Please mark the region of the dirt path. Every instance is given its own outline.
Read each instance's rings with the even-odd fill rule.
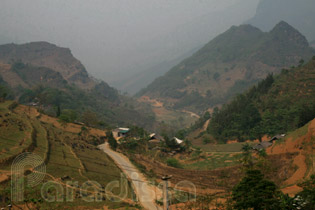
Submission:
[[[182,112],[190,114],[191,117],[194,117],[199,119],[201,117],[195,113],[191,112],[192,111],[182,110]]]
[[[11,171],[1,170],[0,171],[0,183],[6,181],[10,178],[9,176],[11,175]]]
[[[210,120],[211,119],[207,120],[203,126],[202,131],[207,131],[208,125],[209,127]]]
[[[159,188],[156,187],[152,185],[149,185],[146,179],[138,170],[129,160],[129,159],[120,153],[114,151],[110,149],[108,143],[104,143],[106,144],[99,145],[99,148],[112,158],[117,165],[127,176],[131,181],[134,187],[135,192],[140,202],[145,209],[150,210],[162,210],[162,208],[158,206],[155,202],[155,200],[159,198],[159,196],[163,194],[162,193]]]
[[[301,180],[303,180],[304,177],[306,172],[307,172],[307,166],[305,162],[305,156],[300,153],[299,155],[294,158],[294,160],[293,164],[297,166],[298,166],[298,168],[294,174],[287,180],[286,179],[285,184],[289,185],[294,184]]]
[[[88,177],[87,177],[83,175],[82,171],[85,171],[85,168],[82,162],[77,156],[75,152],[74,152],[70,146],[65,143],[64,143],[69,150],[70,152],[79,163],[80,165],[80,169],[79,167],[78,171],[81,177],[85,178],[85,179],[89,180]]]

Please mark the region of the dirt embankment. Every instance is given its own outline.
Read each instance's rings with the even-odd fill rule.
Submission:
[[[290,137],[284,141],[286,142],[277,144],[272,147],[267,149],[267,153],[271,155],[294,153],[298,154],[292,159],[292,164],[296,169],[294,173],[286,181],[285,179],[284,185],[288,186],[281,190],[284,192],[292,195],[302,190],[297,184],[310,175],[307,163],[306,162],[307,156],[314,154],[314,150],[315,144],[314,140],[315,132],[315,119],[309,124],[308,129],[306,134],[296,138]],[[315,166],[310,166],[311,168]]]

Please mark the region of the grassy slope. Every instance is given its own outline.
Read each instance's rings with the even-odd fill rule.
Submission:
[[[54,119],[40,114],[21,105],[11,111],[7,108],[13,102],[7,101],[4,103],[0,103],[1,126],[0,131],[1,150],[0,155],[0,169],[6,171],[10,169],[10,165],[12,158],[21,153],[24,148],[28,148],[27,150],[42,157],[46,162],[46,169],[47,173],[45,180],[53,180],[65,184],[66,181],[61,181],[60,178],[66,176],[70,176],[73,181],[78,181],[80,186],[84,182],[91,180],[96,181],[104,186],[111,181],[115,180],[119,180],[121,172],[109,157],[99,150],[92,143],[95,141],[100,141],[101,136],[105,135],[104,131],[98,131],[94,129],[90,129],[79,135],[80,126],[72,125],[72,129],[70,125],[63,126]],[[101,207],[105,205],[115,207],[123,206],[127,204],[118,203],[114,203],[107,200],[99,203],[94,202],[90,203],[83,202],[82,199],[76,198],[73,203],[43,203],[48,208],[56,208],[61,209],[67,206],[76,206]],[[27,197],[32,198],[36,198],[40,197],[40,185],[35,188],[27,190]],[[9,188],[11,182],[5,182],[0,185],[2,189]],[[114,189],[114,194],[121,192]],[[25,139],[20,147],[21,139]],[[21,125],[21,132],[18,126]],[[31,143],[34,146],[30,147]],[[50,121],[55,123],[48,123]],[[131,192],[129,191],[129,198]]]

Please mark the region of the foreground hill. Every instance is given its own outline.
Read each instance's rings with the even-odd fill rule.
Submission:
[[[282,20],[287,22],[304,34],[309,41],[315,40],[315,27],[314,29],[315,16],[314,12],[315,6],[315,1],[311,0],[260,0],[255,16],[246,23],[251,24],[265,31],[269,30],[278,22]]]
[[[64,189],[72,189],[73,193],[68,195],[73,195],[73,202],[54,202],[34,203],[31,199],[36,200],[43,199],[40,192],[42,184],[36,186],[32,188],[28,187],[25,190],[25,200],[31,208],[26,208],[23,202],[13,203],[25,209],[39,209],[39,207],[46,209],[103,209],[104,205],[112,208],[116,208],[129,205],[123,202],[117,203],[110,201],[105,193],[101,193],[106,185],[113,180],[119,180],[121,171],[108,156],[97,148],[97,145],[103,143],[106,137],[105,131],[73,124],[62,124],[56,119],[40,113],[35,109],[27,106],[19,105],[11,101],[0,102],[0,197],[8,203],[11,198],[11,187],[10,187],[12,176],[10,168],[13,160],[20,154],[27,152],[37,155],[45,162],[46,168],[44,182],[53,181],[59,184]],[[101,202],[86,202],[82,199],[82,195],[96,195],[92,188],[80,192],[80,187],[86,182],[91,180],[96,181],[101,185],[97,192],[101,197]],[[26,174],[40,166],[32,165],[34,166],[25,166]],[[131,192],[129,187],[126,202],[130,202]],[[53,190],[50,190],[47,196],[54,196]],[[113,193],[118,194],[123,191],[114,189]],[[91,183],[87,185],[92,187]]]
[[[276,76],[269,75],[267,78],[243,94],[239,95],[230,103],[225,105],[219,110],[215,111],[209,124],[208,131],[218,140],[226,141],[230,139],[238,139],[240,140],[261,138],[265,134],[271,136],[276,134],[283,133],[294,130],[304,125],[315,117],[315,55],[312,60],[306,64],[303,64],[299,67],[288,70],[284,69],[280,75]]]
[[[83,65],[72,55],[69,49],[63,48],[44,42],[36,42],[22,45],[9,44],[0,46],[0,85],[4,86],[12,90],[8,93],[9,97],[17,99],[22,103],[38,102],[44,112],[56,117],[62,114],[63,110],[71,110],[76,112],[76,120],[83,121],[84,112],[92,113],[92,118],[95,114],[93,125],[94,126],[100,123],[108,125],[121,125],[136,124],[148,128],[152,128],[154,123],[154,114],[145,106],[130,98],[125,97],[119,94],[117,90],[111,87],[106,83],[102,81],[97,81],[89,76]]]
[[[151,84],[137,94],[140,97],[147,97],[161,101],[167,106],[178,109],[188,109],[199,112],[227,101],[234,95],[243,91],[259,80],[264,78],[269,72],[278,73],[283,68],[292,66],[297,64],[301,59],[308,60],[314,55],[315,51],[310,47],[306,38],[290,25],[285,22],[279,22],[270,32],[266,33],[250,25],[242,25],[238,27],[233,26],[229,30],[212,40],[196,53],[173,68],[162,77],[158,78]]]

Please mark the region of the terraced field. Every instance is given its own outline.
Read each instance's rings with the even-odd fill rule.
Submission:
[[[25,184],[25,199],[30,201],[13,203],[23,209],[42,209],[103,209],[105,205],[108,209],[130,206],[130,210],[135,203],[132,199],[134,196],[130,186],[128,190],[118,187],[113,187],[112,192],[105,191],[105,186],[112,181],[120,181],[121,177],[121,171],[113,162],[110,158],[96,147],[99,144],[104,142],[105,136],[105,131],[89,128],[83,128],[79,125],[73,124],[61,124],[55,119],[45,115],[38,113],[36,109],[23,106],[11,101],[0,103],[0,207],[4,206],[11,202],[10,189],[12,174],[10,173],[12,161],[22,153],[27,152],[40,156],[46,166],[45,178],[42,183],[34,187],[28,187],[27,181]],[[53,181],[61,186],[63,193],[61,197],[56,196],[56,188],[49,189],[48,194],[54,198],[64,202],[46,202],[33,204],[30,200],[38,199],[42,199],[41,192],[41,188],[46,181]],[[127,193],[127,198],[120,202],[112,202],[110,199],[121,193]],[[37,170],[38,166],[33,165],[29,166],[25,166],[24,173],[26,175]],[[87,202],[86,198],[98,199],[94,202]],[[81,186],[85,186],[84,190],[80,189]],[[25,181],[26,177],[21,179]],[[70,199],[68,194],[66,194],[70,192]],[[27,208],[26,204],[31,207]]]

